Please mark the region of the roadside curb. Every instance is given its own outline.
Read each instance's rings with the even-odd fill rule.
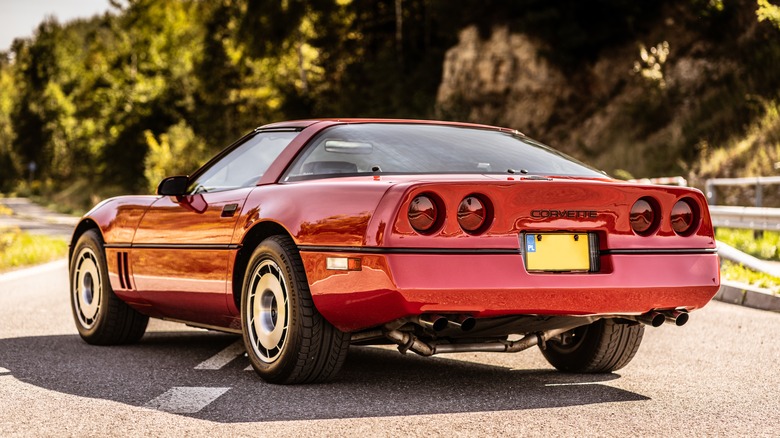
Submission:
[[[755,287],[746,284],[728,281],[722,281],[720,289],[712,299],[724,302],[762,310],[780,312],[780,297],[769,290]]]

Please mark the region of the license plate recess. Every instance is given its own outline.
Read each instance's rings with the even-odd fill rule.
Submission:
[[[524,256],[526,270],[530,272],[584,272],[593,271],[594,267],[592,261],[594,255],[592,249],[596,238],[588,233],[524,233],[523,237],[524,247]]]

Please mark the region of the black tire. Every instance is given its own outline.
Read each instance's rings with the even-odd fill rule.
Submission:
[[[551,340],[546,343],[546,348],[542,352],[547,361],[560,371],[575,373],[609,373],[622,368],[630,362],[636,353],[643,337],[644,327],[639,324],[626,323],[612,319],[602,319],[591,324],[573,330],[562,337],[566,342]]]
[[[109,280],[107,266],[102,237],[97,230],[88,230],[79,239],[73,249],[70,265],[70,303],[77,329],[84,342],[95,345],[113,345],[133,343],[141,339],[147,327],[148,317],[139,313],[117,297],[114,293]]]
[[[315,308],[309,289],[304,267],[294,242],[288,236],[273,236],[260,243],[251,256],[244,278],[241,301],[242,329],[246,351],[253,367],[263,380],[271,383],[287,384],[322,382],[333,379],[341,368],[346,358],[350,341],[350,334],[339,331],[324,319]]]

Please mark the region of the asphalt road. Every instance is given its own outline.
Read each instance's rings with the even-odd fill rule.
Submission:
[[[285,387],[266,384],[249,371],[236,337],[194,329],[173,323],[154,321],[138,345],[119,347],[93,347],[79,339],[69,310],[65,262],[59,262],[39,268],[0,275],[0,436],[244,436],[504,436],[780,436],[780,314],[714,302],[694,314],[685,327],[666,326],[649,330],[633,362],[617,373],[605,375],[568,375],[555,372],[536,349],[516,354],[473,353],[423,358],[388,349],[365,347],[353,348],[339,380],[331,384]]]

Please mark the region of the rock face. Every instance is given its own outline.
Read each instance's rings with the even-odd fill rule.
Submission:
[[[737,63],[713,55],[714,49],[699,41],[696,33],[688,32],[683,25],[672,23],[655,29],[633,41],[606,49],[593,61],[583,63],[566,75],[542,55],[548,49],[543,43],[523,34],[510,32],[506,27],[494,27],[489,37],[481,37],[476,27],[465,28],[459,35],[459,42],[446,53],[442,78],[437,97],[437,116],[446,119],[491,124],[514,128],[609,172],[625,176],[664,176],[685,174],[686,168],[683,159],[691,160],[707,132],[702,126],[702,120],[708,122],[712,104],[721,100],[724,88],[713,86],[712,82],[740,74]],[[655,56],[660,49],[664,56]]]
[[[571,90],[563,75],[538,54],[540,46],[525,35],[510,33],[506,27],[496,27],[488,40],[482,40],[476,27],[471,26],[461,31],[458,44],[448,51],[445,58],[442,81],[437,96],[438,109],[441,116],[449,118],[473,120],[526,130],[532,132],[546,125],[559,103],[569,98]]]

